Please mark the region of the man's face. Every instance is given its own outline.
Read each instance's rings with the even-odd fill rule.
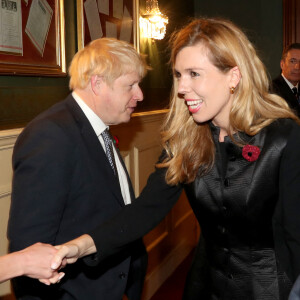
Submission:
[[[287,79],[295,86],[300,80],[300,49],[291,49],[287,54],[286,58],[283,60],[281,60],[280,67],[281,65],[282,72],[286,79]]]
[[[115,125],[128,122],[137,105],[137,102],[143,100],[143,94],[139,86],[140,81],[141,79],[137,72],[133,72],[125,74],[119,77],[110,85],[104,81],[101,81],[99,92],[99,100],[95,107],[96,111],[95,112],[102,120],[106,125]]]

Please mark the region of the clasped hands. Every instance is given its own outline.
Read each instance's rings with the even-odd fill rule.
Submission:
[[[53,247],[57,250],[57,251],[52,258],[50,263],[50,267],[52,271],[52,274],[47,278],[39,278],[39,281],[47,285],[53,284],[57,283],[64,277],[65,273],[60,271],[63,268],[68,264],[71,264],[77,261],[79,253],[79,250],[76,244],[68,243],[65,244],[56,246]]]
[[[96,252],[96,248],[93,239],[89,235],[85,234],[77,238],[64,244],[55,246],[48,246],[55,249],[54,253],[51,258],[48,262],[49,262],[48,268],[51,269],[51,273],[47,278],[36,276],[34,277],[39,279],[39,281],[47,285],[58,283],[63,277],[66,273],[59,271],[63,268],[68,264],[75,263],[78,259],[82,257]]]

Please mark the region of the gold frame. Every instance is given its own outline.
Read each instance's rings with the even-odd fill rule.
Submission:
[[[65,45],[65,29],[64,6],[64,0],[54,0],[55,8],[54,16],[56,45],[55,51],[56,57],[56,64],[51,64],[45,60],[45,63],[41,64],[37,62],[29,63],[23,62],[19,62],[14,61],[14,56],[8,56],[7,59],[3,60],[0,59],[0,75],[16,75],[45,76],[62,77],[66,76],[66,68]],[[22,58],[18,59],[21,60]],[[8,60],[11,59],[11,61]]]
[[[83,0],[76,0],[77,4],[77,30],[78,46],[78,50],[82,49],[85,45],[84,44],[84,29]],[[135,47],[139,52],[139,25],[138,27],[139,19],[139,0],[132,0],[133,2],[133,42]]]

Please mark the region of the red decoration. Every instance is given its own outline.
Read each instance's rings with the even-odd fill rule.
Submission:
[[[117,136],[113,136],[113,141],[115,145],[116,148],[119,149],[119,140]]]
[[[242,150],[242,154],[245,159],[251,162],[256,161],[258,158],[260,154],[260,150],[259,147],[252,145],[245,145]]]

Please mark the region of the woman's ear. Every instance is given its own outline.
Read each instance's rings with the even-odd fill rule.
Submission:
[[[230,88],[233,87],[235,88],[238,84],[241,78],[241,74],[239,68],[236,66],[234,67],[230,70],[231,75],[230,84]]]
[[[91,88],[93,92],[97,95],[98,95],[100,90],[101,84],[103,80],[101,76],[97,75],[92,75],[91,80]]]

